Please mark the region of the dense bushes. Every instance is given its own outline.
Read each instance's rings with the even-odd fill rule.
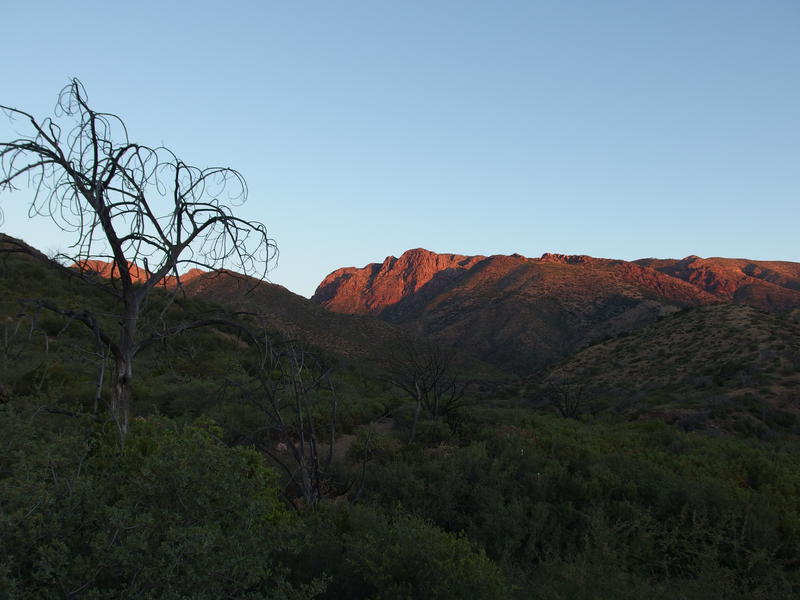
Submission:
[[[761,593],[785,593],[796,580],[796,557],[800,551],[800,535],[796,499],[800,491],[800,470],[790,453],[761,449],[736,440],[716,440],[677,432],[660,424],[591,425],[537,415],[524,427],[501,426],[484,428],[483,434],[461,446],[420,447],[397,455],[368,473],[366,500],[387,507],[398,504],[452,532],[463,532],[517,578],[526,579],[532,594],[556,567],[570,573],[579,563],[619,582],[627,578],[656,588],[666,582],[701,581],[712,571],[718,586],[724,577],[727,588],[747,597]],[[618,558],[610,571],[601,564],[612,554]]]
[[[264,466],[262,457],[251,449],[227,447],[218,441],[223,432],[207,421],[184,427],[162,416],[136,420],[122,451],[113,427],[101,428],[88,419],[55,415],[29,405],[23,410],[8,404],[0,406],[0,595],[5,598],[253,598],[462,598],[468,594],[477,599],[503,597],[507,588],[500,569],[462,535],[449,534],[419,518],[401,513],[385,516],[381,511],[344,505],[322,506],[300,518],[279,500],[276,474]]]
[[[314,543],[308,548],[306,566],[313,573],[325,572],[331,577],[324,598],[344,600],[358,598],[454,600],[464,599],[487,600],[506,597],[509,590],[499,568],[480,551],[463,535],[451,535],[417,517],[401,512],[387,516],[371,508],[341,504],[321,508],[309,521]]]
[[[115,435],[96,431],[87,437],[87,429],[67,425],[67,433],[42,435],[41,423],[4,407],[1,421],[5,443],[0,493],[3,566],[0,587],[5,598],[85,597],[90,598],[223,598],[283,598],[308,596],[308,589],[293,584],[281,557],[298,551],[298,523],[278,501],[275,476],[262,466],[260,457],[251,450],[226,448],[214,439],[215,431],[201,426],[178,428],[165,418],[136,422],[122,453]]]

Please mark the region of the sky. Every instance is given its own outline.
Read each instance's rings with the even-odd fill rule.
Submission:
[[[417,247],[466,255],[568,253],[627,259],[697,255],[800,261],[800,4],[796,0],[718,1],[419,1],[255,2],[53,1],[5,2],[0,23],[5,58],[0,73],[0,102],[44,117],[51,114],[59,90],[74,76],[83,81],[93,108],[121,115],[133,140],[150,145],[165,144],[186,162],[200,166],[229,166],[241,171],[249,184],[249,199],[236,214],[265,223],[281,254],[268,279],[308,297],[327,273],[342,266],[362,266]],[[50,253],[66,247],[72,240],[42,218],[28,219],[29,190],[0,194],[4,231]],[[0,114],[0,139],[10,139],[8,120]]]

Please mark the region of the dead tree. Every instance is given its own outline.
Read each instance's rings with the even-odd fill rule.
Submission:
[[[131,141],[123,121],[113,114],[94,111],[89,105],[83,85],[75,78],[60,93],[54,117],[41,120],[20,109],[0,105],[11,121],[21,120],[29,131],[16,139],[0,143],[0,191],[11,191],[24,184],[36,191],[29,211],[31,215],[49,217],[62,229],[75,235],[68,253],[57,258],[86,274],[98,269],[97,261],[103,261],[102,278],[90,278],[114,298],[119,310],[113,324],[103,321],[89,308],[68,310],[42,299],[37,305],[83,323],[108,351],[113,361],[113,389],[111,410],[123,442],[128,428],[135,357],[144,347],[172,333],[208,324],[204,320],[169,328],[162,317],[157,328],[143,332],[141,318],[151,292],[158,287],[169,288],[174,295],[180,288],[181,272],[189,266],[213,271],[228,267],[247,275],[262,277],[277,251],[263,224],[235,217],[231,207],[245,201],[247,194],[246,182],[238,172],[226,167],[199,168],[186,164],[167,148],[146,146]]]
[[[240,433],[240,442],[251,444],[268,456],[281,468],[288,478],[288,488],[294,494],[287,494],[292,501],[298,494],[306,505],[315,505],[327,495],[326,485],[335,449],[338,402],[332,376],[333,369],[321,356],[302,347],[295,341],[274,342],[266,335],[262,335],[261,363],[250,368],[251,378],[246,381],[227,380],[222,389],[221,399],[236,398],[256,408],[261,415],[262,423],[256,430]],[[326,431],[321,431],[315,410],[324,406]]]
[[[456,364],[454,351],[449,350],[434,342],[405,338],[398,341],[385,364],[390,381],[409,395],[416,402],[409,441],[413,442],[421,410],[426,409],[434,419],[445,416],[463,405],[471,382],[461,377]]]
[[[589,398],[584,385],[580,383],[561,380],[554,380],[542,388],[542,395],[546,402],[555,408],[559,415],[566,418],[578,419],[590,409],[589,402]]]

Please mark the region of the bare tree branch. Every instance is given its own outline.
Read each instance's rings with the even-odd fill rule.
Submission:
[[[465,404],[471,381],[460,376],[453,352],[434,342],[401,337],[383,365],[392,383],[408,394],[415,403],[415,410],[409,440],[410,444],[415,437],[417,424],[422,409],[428,411],[434,419],[451,413]]]
[[[255,430],[245,433],[242,438],[270,457],[288,476],[289,488],[308,505],[316,504],[327,495],[326,487],[335,450],[336,425],[338,400],[331,376],[332,368],[319,356],[299,346],[293,340],[273,344],[265,333],[261,345],[265,352],[265,361],[257,367],[248,381],[227,381],[221,396],[241,400],[258,409],[263,416],[263,425]],[[321,452],[317,418],[314,409],[323,406],[328,421],[330,438]]]
[[[60,93],[54,116],[40,120],[23,110],[0,104],[9,119],[27,121],[31,132],[16,139],[0,143],[0,191],[12,191],[23,185],[35,190],[29,214],[48,217],[63,230],[75,235],[70,251],[59,258],[83,273],[91,272],[93,259],[112,262],[109,279],[94,279],[94,283],[111,291],[119,300],[118,326],[114,334],[100,329],[102,340],[114,359],[114,409],[122,440],[127,432],[135,354],[154,341],[194,327],[219,324],[214,320],[161,329],[142,338],[140,318],[150,291],[171,276],[177,283],[173,292],[178,294],[181,270],[189,266],[215,271],[228,267],[248,276],[265,277],[269,264],[277,258],[277,248],[263,224],[236,217],[232,208],[246,201],[248,190],[242,174],[227,167],[198,168],[184,163],[170,149],[133,143],[122,120],[115,115],[96,111],[89,106],[84,86],[75,78]],[[73,311],[69,316],[97,332],[99,325],[90,312]],[[49,310],[62,310],[42,303]]]

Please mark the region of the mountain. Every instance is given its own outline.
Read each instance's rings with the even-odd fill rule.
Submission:
[[[456,280],[462,274],[487,257],[481,256],[468,257],[454,254],[438,254],[419,248],[404,253],[399,259],[392,256],[387,257],[382,264],[374,263],[362,268],[349,267],[336,270],[326,277],[316,290],[312,300],[332,311],[355,314],[375,313],[412,295],[421,293],[428,295],[447,288],[449,283]]]
[[[546,254],[537,259],[519,255],[471,256],[432,253],[419,248],[362,268],[342,268],[325,277],[311,301],[336,312],[375,315],[388,322],[405,325],[443,341],[470,349],[479,359],[522,374],[555,362],[577,349],[602,338],[637,329],[683,307],[732,302],[770,309],[800,306],[800,266],[796,263],[758,262],[690,257],[681,261],[649,259],[633,262],[576,255]]]
[[[274,334],[280,334],[281,338],[300,341],[349,363],[381,369],[392,348],[401,340],[412,345],[420,342],[414,333],[368,314],[350,314],[328,310],[282,286],[226,270],[211,272],[193,269],[180,276],[182,289],[187,296],[210,301],[228,310],[243,311],[259,315],[267,329]],[[468,353],[460,358],[477,379],[494,379],[504,376],[497,369],[476,359]],[[113,264],[93,259],[82,264],[82,272],[106,278],[113,276]],[[137,282],[145,281],[147,272],[132,264],[131,272]],[[165,287],[172,289],[176,284],[175,277],[165,278]]]
[[[281,338],[298,340],[346,362],[371,365],[402,337],[408,336],[396,326],[369,315],[353,315],[330,312],[281,286],[228,271],[212,272],[193,269],[181,276],[183,291],[187,296],[212,303],[205,310],[245,311],[258,314],[269,332],[279,334]],[[45,297],[68,308],[78,308],[102,303],[102,312],[112,314],[118,307],[108,303],[109,295],[99,292],[98,287],[91,284],[93,277],[111,278],[114,274],[111,263],[98,260],[91,260],[69,270],[19,239],[0,233],[0,287],[7,286],[4,307],[9,317],[19,310],[18,302],[27,298]],[[132,264],[131,272],[136,282],[142,282],[147,277],[144,270]],[[175,281],[172,277],[165,279],[165,287],[174,289]]]

